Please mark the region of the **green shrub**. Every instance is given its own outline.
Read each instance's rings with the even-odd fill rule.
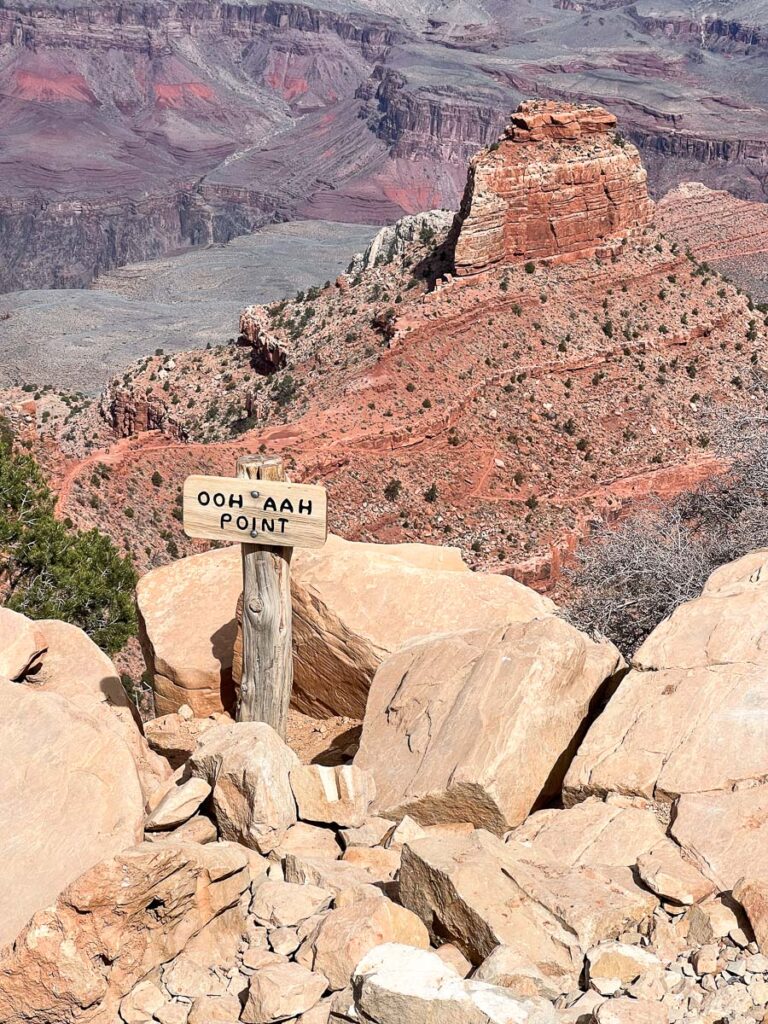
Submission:
[[[34,619],[57,618],[79,626],[108,654],[119,650],[136,631],[134,593],[137,577],[129,558],[121,556],[110,539],[96,530],[82,531],[69,527],[54,517],[55,500],[32,455],[15,453],[5,425],[0,431],[0,573],[7,587],[6,605]]]

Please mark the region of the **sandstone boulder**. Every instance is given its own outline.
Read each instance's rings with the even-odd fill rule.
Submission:
[[[330,906],[334,894],[329,890],[308,884],[301,885],[280,881],[267,880],[257,889],[250,909],[258,923],[271,928],[292,927]]]
[[[191,775],[205,779],[213,790],[211,800],[217,826],[222,837],[266,853],[278,846],[289,827],[296,823],[296,808],[290,784],[290,772],[298,763],[298,758],[270,727],[263,723],[234,723],[216,725],[202,735],[195,750],[187,762],[187,770]]]
[[[369,806],[375,797],[375,787],[371,773],[353,765],[329,766],[312,764],[296,766],[292,769],[290,779],[300,818],[308,822],[333,824],[343,827],[359,827],[365,822]]]
[[[671,843],[663,843],[638,858],[637,871],[643,882],[654,892],[661,897],[671,902],[686,905],[696,903],[712,894],[715,885],[703,876],[691,863],[684,859],[678,848]]]
[[[469,573],[457,549],[415,544],[384,545],[349,542],[330,535],[323,549],[295,551],[292,566],[294,657],[293,705],[299,710],[319,717],[339,714],[362,719],[370,682],[379,664],[388,654],[414,638],[452,632],[459,628],[528,620],[555,610],[551,602],[508,577]],[[240,680],[240,650],[236,640],[236,611],[242,580],[240,549],[232,547],[196,555],[152,571],[140,580],[137,590],[142,648],[154,681],[156,709],[163,716],[188,703],[198,718],[233,707],[234,699],[233,679]]]
[[[570,866],[551,860],[520,844],[502,842],[481,829],[468,836],[430,836],[404,846],[399,883],[402,903],[420,916],[437,937],[448,938],[475,964],[480,964],[500,945],[507,945],[518,955],[520,965],[529,965],[562,994],[575,988],[585,951],[599,941],[616,938],[629,926],[646,924],[658,901],[633,883],[630,872],[622,868]]]
[[[62,889],[97,862],[139,842],[143,833],[144,803],[137,767],[129,749],[95,717],[56,693],[36,692],[32,687],[0,679],[0,804],[3,822],[0,852],[3,868],[3,883],[0,887],[0,945],[11,940],[35,911],[50,904]]]
[[[508,991],[477,981],[465,981],[433,952],[413,949],[392,942],[374,948],[358,964],[353,977],[354,1002],[361,1019],[379,1024],[422,1024],[443,1022],[456,1024],[554,1024],[556,1014],[550,1004],[537,1000],[518,1001]]]
[[[322,549],[302,552],[296,561],[293,591],[294,627],[294,705],[303,712],[320,716],[338,714],[362,719],[371,681],[378,666],[386,656],[414,639],[474,627],[527,620],[553,612],[553,603],[506,576],[469,573],[454,552],[448,557],[442,549],[421,545],[395,545],[356,544],[333,538]]]
[[[189,820],[199,809],[201,805],[211,792],[211,787],[204,779],[193,777],[170,789],[148,817],[145,825],[146,831],[160,831],[173,829]]]
[[[39,669],[28,682],[35,690],[58,694],[97,719],[103,729],[112,733],[115,743],[128,748],[135,762],[145,799],[164,780],[171,775],[166,760],[150,750],[143,734],[141,722],[135,707],[128,697],[113,663],[82,630],[70,624],[56,620],[42,620],[34,624],[45,637],[46,650]]]
[[[46,647],[46,642],[43,634],[38,625],[23,615],[4,607],[0,607],[0,677],[15,681],[21,679],[32,666],[37,666]]]
[[[756,569],[753,555],[718,570],[708,581],[701,596],[677,608],[650,636],[633,657],[633,668],[589,731],[567,775],[563,794],[567,803],[610,792],[633,794],[667,805],[680,795],[731,791],[735,786],[761,782],[768,774],[768,574]]]
[[[357,765],[372,772],[376,785],[376,811],[395,820],[407,814],[423,824],[445,821],[468,822],[499,834],[522,821],[541,797],[558,792],[570,752],[585,727],[592,702],[623,663],[614,645],[594,642],[559,618],[549,617],[522,623],[464,632],[411,645],[386,660],[378,670],[369,697]]]
[[[568,809],[548,809],[535,813],[510,833],[508,838],[517,843],[528,845],[539,854],[565,865],[633,867],[640,857],[668,841],[663,828],[655,814],[649,809],[615,798],[608,802],[591,798]]]
[[[741,879],[747,877],[768,877],[768,785],[728,792],[686,794],[677,801],[671,834],[702,874],[714,884],[718,891],[728,891]]]
[[[236,634],[235,610],[242,585],[240,546],[216,550],[182,559],[153,570],[140,579],[137,588],[137,606],[139,614],[139,635],[145,660],[153,679],[157,715],[170,714],[186,703],[201,718],[233,707],[232,655]]]
[[[738,901],[745,912],[761,953],[768,955],[768,880],[756,878],[741,879],[733,890],[733,898]]]
[[[81,1024],[116,1020],[118,1004],[140,979],[179,954],[189,940],[220,914],[237,904],[250,882],[246,852],[231,843],[217,843],[204,846],[195,844],[142,844],[94,865],[65,889],[51,907],[37,912],[12,946],[0,951],[0,1019],[6,1024]]]
[[[379,896],[360,900],[335,910],[324,916],[297,953],[297,960],[326,976],[330,989],[341,990],[346,986],[355,967],[367,952],[380,944],[390,942],[399,943],[412,949],[429,947],[429,937],[426,927],[415,914],[383,897]]]

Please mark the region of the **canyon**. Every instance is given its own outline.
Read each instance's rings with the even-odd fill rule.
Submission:
[[[724,187],[743,199],[763,199],[768,161],[764,80],[765,12],[758,4],[693,5],[662,16],[648,3],[624,4],[536,0],[522,8],[497,0],[391,4],[375,0],[213,3],[163,1],[91,4],[10,0],[0,10],[0,239],[5,257],[0,268],[0,292],[31,288],[82,288],[109,269],[190,247],[222,243],[272,222],[296,218],[382,225],[423,209],[458,206],[470,155],[499,136],[510,110],[525,96],[600,103],[621,118],[623,132],[640,149],[655,197],[687,179]]]
[[[104,530],[145,569],[205,548],[180,532],[179,496],[184,477],[192,473],[232,474],[237,455],[263,450],[284,455],[290,477],[327,486],[332,529],[353,540],[446,542],[458,545],[473,568],[505,572],[545,590],[556,584],[563,564],[593,530],[643,503],[696,487],[724,468],[711,439],[711,410],[761,402],[753,387],[764,366],[765,311],[706,261],[765,248],[746,228],[764,208],[699,186],[683,186],[653,209],[637,150],[617,133],[614,117],[602,109],[537,101],[522,104],[499,139],[473,157],[462,211],[456,219],[439,211],[411,216],[373,241],[346,273],[286,300],[244,309],[238,339],[206,350],[148,356],[112,381],[98,404],[62,411],[52,391],[30,402],[17,390],[8,402],[25,413],[35,448],[60,494],[60,515]],[[731,234],[718,248],[695,210],[687,211],[687,197],[707,203]],[[513,181],[521,165],[548,170],[523,191],[505,192],[497,183]],[[570,182],[561,205],[551,203],[551,181]],[[533,144],[542,163],[526,163]],[[494,232],[488,233],[488,210],[495,211]],[[545,136],[531,144],[532,129]]]

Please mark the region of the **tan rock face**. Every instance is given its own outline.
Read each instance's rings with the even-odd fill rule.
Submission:
[[[54,901],[59,892],[92,865],[140,841],[143,830],[143,797],[136,765],[129,749],[95,717],[55,693],[36,692],[32,687],[0,679],[0,804],[3,823],[0,852],[3,868],[3,884],[0,888],[0,944],[11,941],[34,912]]]
[[[199,718],[233,707],[234,698],[232,679],[232,654],[236,634],[235,611],[242,585],[241,550],[237,547],[217,550],[179,560],[150,572],[140,579],[137,588],[137,602],[141,643],[146,663],[153,677],[156,710],[159,716],[174,712],[182,705],[187,703]]]
[[[633,866],[642,855],[667,841],[664,830],[652,811],[615,800],[609,803],[592,798],[565,810],[550,809],[535,813],[509,835],[514,842],[530,844],[536,852],[564,865],[577,866]]]
[[[702,873],[715,884],[719,891],[729,890],[741,879],[747,877],[768,877],[768,787],[762,786],[733,792],[690,794],[679,799],[670,833]]]
[[[345,988],[356,965],[367,952],[380,944],[390,942],[400,943],[409,947],[425,949],[429,947],[429,937],[426,927],[415,914],[383,897],[365,899],[332,911],[324,917],[315,931],[308,938],[296,956],[299,961],[326,976],[330,989],[339,990]]]
[[[196,933],[238,901],[250,882],[245,851],[231,844],[220,843],[204,846],[193,844],[143,844],[93,866],[62,892],[54,905],[35,914],[12,947],[6,947],[0,955],[0,1018],[7,1024],[24,1024],[33,1018],[39,1024],[115,1020],[120,999],[152,970],[176,956]]]
[[[517,261],[590,252],[607,240],[648,224],[654,207],[647,194],[646,175],[635,146],[615,141],[616,119],[601,107],[583,107],[530,100],[519,107],[498,145],[482,151],[472,161],[459,216],[459,232],[455,250],[455,271],[460,275],[473,274],[493,266]]]
[[[735,785],[762,781],[768,774],[768,626],[768,574],[755,570],[754,555],[715,572],[701,596],[681,606],[656,629],[633,658],[634,667],[586,736],[567,775],[564,790],[565,801],[571,803],[591,794],[631,793],[666,804],[681,795],[731,791]]]
[[[408,814],[424,825],[444,821],[469,822],[500,834],[526,817],[542,793],[558,792],[563,770],[557,767],[581,733],[592,699],[623,662],[613,645],[595,643],[560,619],[550,617],[525,623],[461,633],[407,647],[387,660],[378,670],[370,694],[356,765],[371,770],[376,783],[375,811],[396,819]]]
[[[371,680],[382,659],[411,638],[496,622],[522,621],[554,610],[551,602],[507,577],[470,574],[457,549],[415,544],[382,545],[352,543],[331,535],[323,549],[296,551],[292,564],[294,659],[293,704],[298,710],[321,717],[338,714],[362,718]],[[153,677],[158,714],[171,713],[187,702],[199,718],[233,706],[233,682],[240,679],[240,650],[237,641],[236,609],[242,583],[240,550],[232,547],[182,559],[145,575],[137,588],[142,648]],[[443,595],[440,603],[433,600],[437,590]]]
[[[211,800],[219,831],[223,837],[264,853],[268,852],[280,843],[289,827],[296,823],[296,809],[289,779],[291,770],[298,765],[298,758],[270,727],[262,723],[232,723],[218,725],[205,732],[187,763],[187,769],[191,775],[205,779],[213,789]]]
[[[143,735],[138,713],[128,697],[112,662],[83,631],[72,625],[56,620],[42,620],[34,624],[44,635],[46,650],[39,669],[29,683],[35,690],[58,694],[76,706],[97,718],[102,728],[112,733],[117,743],[128,747],[136,765],[145,799],[171,773],[167,762],[150,749]]]

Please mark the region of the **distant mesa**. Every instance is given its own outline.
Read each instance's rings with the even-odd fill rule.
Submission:
[[[455,231],[455,270],[461,276],[477,273],[496,265],[528,259],[587,254],[607,241],[649,224],[654,206],[647,193],[647,175],[636,148],[616,135],[616,118],[603,108],[542,101],[522,102],[498,142],[473,157]]]

